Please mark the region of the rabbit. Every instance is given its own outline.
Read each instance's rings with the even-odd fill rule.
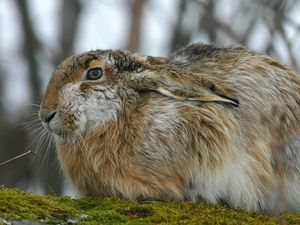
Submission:
[[[48,84],[46,92],[40,106],[39,117],[43,126],[54,136],[59,161],[63,171],[81,196],[116,196],[133,200],[142,199],[151,199],[167,201],[203,200],[213,204],[221,204],[225,202],[228,206],[256,212],[275,213],[282,211],[300,212],[300,206],[300,118],[300,79],[299,74],[269,56],[251,51],[243,47],[223,47],[205,44],[192,44],[173,53],[168,57],[143,56],[123,50],[96,50],[68,57],[54,72]]]

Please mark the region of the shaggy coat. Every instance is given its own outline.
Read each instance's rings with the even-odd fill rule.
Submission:
[[[226,48],[209,45],[195,44],[174,52],[168,59],[153,57],[144,57],[124,51],[98,50],[67,58],[55,71],[50,81],[40,109],[40,118],[44,126],[55,136],[59,161],[63,170],[81,195],[104,196],[118,196],[131,199],[146,198],[165,200],[203,199],[214,204],[225,203],[232,207],[248,210],[273,213],[281,210],[300,211],[300,76],[290,69],[269,56],[252,52],[242,47],[232,47]]]

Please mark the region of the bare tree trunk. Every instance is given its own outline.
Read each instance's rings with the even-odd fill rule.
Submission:
[[[4,115],[5,111],[4,104],[4,79],[3,79],[5,74],[4,73],[2,69],[2,65],[0,63],[0,97],[1,95],[0,100],[0,114],[3,115]]]
[[[131,3],[131,18],[130,27],[128,33],[128,37],[126,47],[129,51],[136,52],[139,50],[140,44],[141,30],[142,26],[143,10],[148,1],[146,0],[133,0],[129,3]]]
[[[202,18],[201,19],[200,28],[205,31],[208,35],[210,40],[210,42],[216,42],[217,38],[216,29],[216,19],[214,14],[215,6],[215,1],[213,0],[209,0],[204,6],[204,14]]]
[[[171,40],[169,49],[172,51],[182,46],[182,45],[186,45],[190,40],[190,34],[187,33],[182,30],[182,26],[184,15],[184,14],[186,10],[187,1],[183,0],[181,0],[179,4],[177,20],[174,26],[172,38]]]
[[[61,7],[60,11],[61,15],[60,27],[60,50],[54,57],[53,62],[55,66],[61,63],[67,56],[72,55],[77,34],[78,24],[79,26],[80,15],[82,8],[82,4],[81,6],[80,0],[64,0]],[[57,158],[54,146],[51,146],[49,155],[49,159],[50,165],[48,165],[48,176],[45,180],[47,185],[46,187],[47,193],[61,194],[62,192],[63,177],[59,173],[57,163],[58,165]]]
[[[29,88],[32,102],[40,101],[41,97],[41,83],[39,75],[39,67],[37,58],[37,54],[40,49],[40,43],[36,35],[33,27],[31,22],[27,3],[28,1],[19,0],[15,0],[16,6],[19,13],[21,25],[23,32],[23,50],[22,52],[24,59],[28,66],[28,70]],[[12,168],[9,170],[11,173],[10,179],[6,179],[6,182],[11,185],[20,187],[27,188],[34,178],[36,171],[38,167],[38,163],[30,164],[29,158],[24,158],[15,163],[6,166]],[[6,128],[5,134],[1,135],[5,137],[5,142],[7,145],[5,150],[10,152],[7,156],[11,157],[26,151],[26,145],[24,141],[25,133],[20,131],[20,127],[18,127],[14,124],[6,124]]]
[[[204,14],[201,20],[199,28],[202,32],[207,33],[209,38],[209,42],[213,43],[217,42],[217,30],[219,30],[223,32],[228,36],[238,43],[243,44],[244,39],[238,34],[234,32],[230,25],[227,24],[222,21],[221,21],[214,15],[215,7],[216,3],[215,0],[209,0],[205,3],[200,3],[203,8]]]
[[[82,6],[79,0],[64,0],[62,4],[62,8],[60,9],[61,13],[60,30],[60,50],[55,56],[53,61],[55,65],[57,65],[61,63],[65,58],[73,53],[74,46],[77,34],[78,24],[80,19],[80,15],[82,8]]]
[[[33,23],[30,20],[28,5],[28,1],[20,0],[16,0],[17,6],[21,19],[24,37],[23,52],[26,61],[27,61],[29,68],[29,75],[28,73],[32,100],[41,100],[41,83],[39,77],[39,70],[38,53],[42,46],[35,34]],[[57,65],[67,56],[73,52],[73,48],[76,36],[76,31],[78,26],[79,16],[81,9],[81,5],[79,0],[63,0],[61,11],[60,36],[61,50],[55,56],[53,62]],[[57,166],[53,167],[57,161],[55,151],[52,147],[47,161],[51,163],[41,170],[41,162],[33,163],[31,172],[26,172],[27,174],[23,176],[28,178],[31,182],[38,180],[41,187],[46,193],[52,192],[58,194],[62,193],[62,182]]]
[[[38,66],[37,57],[36,55],[39,50],[40,46],[40,44],[35,33],[33,28],[32,23],[30,20],[29,13],[27,5],[28,2],[23,0],[16,0],[17,9],[18,9],[21,19],[21,20],[23,31],[24,36],[23,51],[24,56],[28,63],[29,69],[29,81],[32,99],[35,101],[40,99],[41,97],[41,82],[38,73]]]

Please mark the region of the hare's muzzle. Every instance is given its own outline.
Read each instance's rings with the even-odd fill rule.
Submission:
[[[56,110],[41,109],[39,112],[39,117],[41,121],[45,123],[49,123],[54,117],[56,113]]]
[[[54,118],[56,114],[56,110],[44,109],[46,108],[41,108],[39,112],[39,118],[41,121],[44,127],[49,130],[49,124],[53,118]]]

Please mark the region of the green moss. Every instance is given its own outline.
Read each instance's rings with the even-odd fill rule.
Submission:
[[[194,203],[190,202],[158,202],[152,201],[138,202],[115,198],[92,198],[72,199],[68,197],[46,196],[39,196],[35,195],[15,189],[10,189],[0,186],[0,217],[8,221],[17,220],[22,220],[51,224],[70,224],[74,223],[79,224],[128,224],[132,225],[143,224],[217,224],[223,225],[228,224],[236,225],[237,224],[266,224],[271,225],[280,223],[280,217],[245,212],[241,210],[236,210],[220,206],[211,205],[201,202]],[[300,224],[300,215],[292,214],[286,214],[283,218],[289,224]]]

